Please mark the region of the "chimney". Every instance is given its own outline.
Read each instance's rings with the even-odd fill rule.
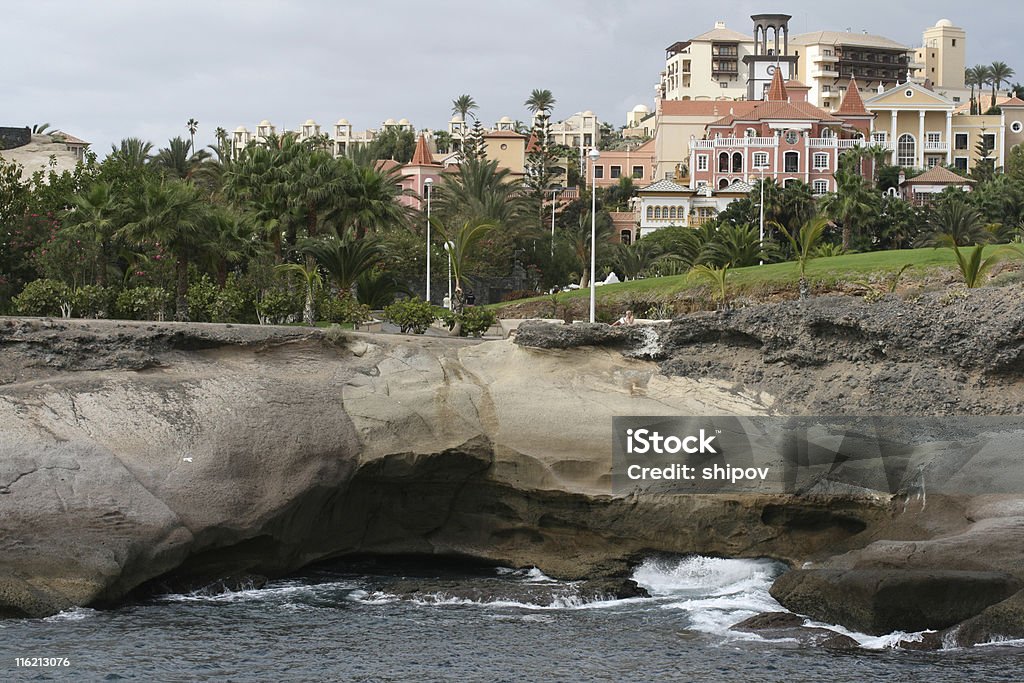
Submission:
[[[727,24],[723,21],[720,20],[715,22],[714,28],[717,29],[725,29]]]
[[[898,176],[898,183],[901,187],[906,181],[906,176],[905,172],[901,169]]]

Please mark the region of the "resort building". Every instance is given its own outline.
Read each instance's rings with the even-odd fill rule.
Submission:
[[[622,177],[630,177],[638,187],[655,181],[655,140],[651,139],[639,145],[634,144],[623,149],[601,151],[599,159],[595,163],[586,158],[587,167],[586,179],[593,178],[596,187],[608,187],[618,185]]]
[[[911,48],[884,37],[863,33],[828,31],[818,31],[792,36],[793,53],[798,57],[798,79],[809,86],[808,102],[823,108],[834,109],[839,105],[853,78],[857,80],[862,94],[877,92],[879,88],[887,88],[907,80],[912,53]]]
[[[732,202],[747,196],[753,188],[750,184],[739,181],[726,188],[716,189],[703,184],[698,190],[669,180],[661,180],[639,191],[636,201],[638,216],[639,237],[644,237],[659,229],[670,226],[689,227],[695,228],[714,218]]]
[[[918,206],[928,204],[944,191],[949,188],[954,188],[969,192],[974,184],[974,180],[961,176],[941,166],[935,166],[922,174],[909,179],[901,171],[898,192],[902,199]]]
[[[48,175],[51,171],[60,174],[66,171],[73,171],[78,163],[83,162],[90,143],[59,130],[49,131],[34,135],[29,127],[0,127],[0,160],[21,166],[21,178],[26,180],[37,171],[43,172],[43,182],[48,182]]]
[[[743,99],[747,97],[747,82],[745,70],[741,68],[744,58],[754,54],[754,41],[752,37],[728,28],[724,21],[717,21],[713,29],[684,41],[679,41],[667,47],[665,69],[661,72],[658,90],[658,98],[666,100],[692,100]]]
[[[949,19],[940,19],[934,26],[924,29],[921,46],[915,50],[912,76],[919,82],[928,84],[932,89],[955,102],[969,103],[970,91],[965,85],[966,45],[967,39],[965,30],[954,26]]]
[[[810,185],[816,195],[836,190],[834,175],[841,152],[864,144],[871,128],[871,115],[864,107],[856,87],[852,88],[837,112],[833,114],[808,102],[790,96],[780,72],[776,71],[766,99],[741,112],[735,112],[707,125],[705,139],[690,141],[689,185],[692,190],[707,187],[724,190],[738,183],[750,184],[760,178],[769,178],[782,185],[796,180]]]

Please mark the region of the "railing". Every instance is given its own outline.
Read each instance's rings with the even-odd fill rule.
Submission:
[[[949,143],[945,141],[941,141],[937,142],[933,141],[926,141],[924,148],[925,152],[944,152],[948,151],[949,147]]]
[[[696,140],[691,143],[691,147],[696,150],[745,148],[750,147],[761,148],[778,146],[778,137],[744,137],[742,138],[717,138],[709,140]],[[808,138],[808,148],[835,148],[844,150],[868,144],[864,139],[816,138]],[[943,146],[948,143],[939,143]],[[945,150],[944,146],[941,151]]]

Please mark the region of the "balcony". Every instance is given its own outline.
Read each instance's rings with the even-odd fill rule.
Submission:
[[[812,61],[815,63],[835,63],[839,61],[839,57],[833,54],[834,55],[819,55],[814,57]]]
[[[839,78],[839,73],[837,69],[830,67],[824,67],[810,72],[811,78]]]
[[[926,153],[933,152],[939,152],[944,153],[949,151],[949,143],[945,141],[926,141],[924,145],[924,150]]]

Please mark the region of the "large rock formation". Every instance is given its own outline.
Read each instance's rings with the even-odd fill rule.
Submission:
[[[620,415],[900,414],[1011,413],[1021,410],[1020,356],[1024,343],[1019,288],[908,302],[825,299],[689,317],[657,327],[521,325],[516,343],[332,333],[301,328],[0,319],[0,613],[42,615],[74,605],[112,602],[148,583],[188,583],[250,574],[279,576],[318,559],[349,554],[427,554],[471,557],[520,566],[533,565],[564,578],[622,575],[636,559],[651,551],[779,558],[804,568],[779,580],[778,598],[793,610],[872,631],[892,625],[878,607],[879,586],[920,584],[919,590],[885,590],[887,611],[928,597],[940,619],[910,619],[899,626],[949,625],[973,617],[959,631],[965,640],[1012,622],[1014,591],[1020,589],[1024,496],[912,496],[871,490],[824,496],[611,494],[611,418]],[[976,596],[943,603],[941,586],[955,584]],[[805,600],[815,585],[829,585],[835,598]],[[985,477],[992,465],[957,465]]]

